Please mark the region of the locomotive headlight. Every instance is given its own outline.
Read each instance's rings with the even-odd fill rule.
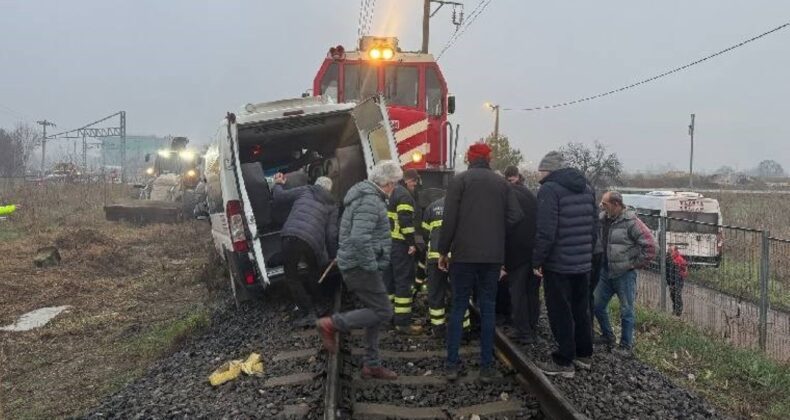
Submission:
[[[418,163],[422,161],[423,159],[423,155],[422,153],[418,151],[419,152],[414,152],[412,155],[412,160],[414,163]]]
[[[152,176],[154,173],[154,168],[152,167],[150,167],[146,169],[146,174],[150,176]]]
[[[194,169],[190,169],[187,173],[187,176],[191,178],[196,176],[196,171]]]
[[[383,59],[388,60],[392,59],[394,55],[394,51],[390,48],[384,48],[381,53]]]
[[[191,151],[184,150],[179,153],[179,157],[183,160],[188,161],[193,161],[195,157],[195,153]]]
[[[161,149],[163,150],[158,150],[158,152],[157,152],[159,156],[165,158],[169,158],[170,156],[170,152],[169,150]]]
[[[374,48],[370,50],[368,54],[371,59],[376,60],[380,59],[382,56],[382,50],[381,50],[378,48]]]

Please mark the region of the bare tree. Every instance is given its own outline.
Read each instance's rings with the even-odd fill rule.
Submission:
[[[777,162],[773,160],[762,160],[758,165],[752,172],[753,172],[755,176],[766,178],[775,177],[783,177],[785,174],[783,167]]]
[[[590,183],[597,188],[604,188],[614,183],[618,182],[622,171],[622,164],[615,153],[608,153],[604,145],[596,140],[592,149],[584,144],[576,142],[570,142],[559,149],[563,155],[568,165],[577,169],[584,173]]]
[[[0,129],[0,176],[8,178],[21,175],[24,173],[24,166],[22,160],[22,151],[20,145],[16,142],[11,133],[8,132],[3,129]]]
[[[21,150],[21,155],[20,155],[23,172],[24,173],[27,168],[34,150],[40,145],[41,135],[35,126],[27,123],[19,122],[11,133],[11,135],[14,141]]]

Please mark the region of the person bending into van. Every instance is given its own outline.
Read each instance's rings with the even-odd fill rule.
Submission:
[[[337,263],[346,286],[363,304],[364,308],[320,318],[315,324],[327,351],[331,353],[337,352],[333,334],[337,331],[346,333],[354,329],[366,329],[365,337],[367,349],[363,361],[362,378],[397,379],[397,374],[381,365],[379,354],[379,330],[392,320],[393,310],[382,276],[390,264],[391,240],[386,201],[404,174],[397,162],[388,160],[378,162],[370,172],[367,180],[356,184],[347,193],[344,200],[345,209],[340,223],[340,240],[337,258]]]
[[[327,177],[319,177],[314,184],[285,190],[286,177],[283,173],[276,173],[273,199],[276,204],[293,205],[281,232],[282,250],[284,257],[284,268],[286,280],[292,296],[298,307],[298,311],[293,321],[294,327],[308,327],[314,323],[316,316],[313,300],[318,296],[317,283],[320,273],[320,268],[326,265],[336,255],[338,231],[338,209],[330,192],[332,188],[332,180]],[[307,267],[307,277],[299,276],[299,262],[304,262]]]
[[[688,276],[688,263],[676,246],[671,246],[670,251],[667,255],[666,268],[666,280],[670,290],[670,297],[672,302],[674,315],[679,316],[682,314],[683,308],[682,291],[684,283]]]
[[[634,344],[635,315],[634,310],[636,291],[637,269],[647,266],[656,256],[656,245],[653,237],[647,226],[637,217],[634,211],[625,208],[621,194],[616,191],[609,191],[603,195],[600,205],[603,210],[600,216],[601,228],[600,235],[601,239],[598,243],[602,251],[602,262],[600,278],[594,293],[595,315],[601,327],[602,336],[597,342],[613,347],[615,339],[609,319],[608,304],[613,296],[617,295],[620,305],[620,313],[622,330],[620,344],[616,352],[622,356],[631,356]]]

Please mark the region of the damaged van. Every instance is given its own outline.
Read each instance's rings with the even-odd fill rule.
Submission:
[[[259,294],[270,284],[282,278],[284,274],[280,232],[291,208],[274,203],[272,195],[275,174],[281,172],[287,175],[286,189],[311,184],[320,176],[327,176],[333,180],[332,195],[339,204],[351,186],[367,178],[368,171],[377,161],[397,159],[396,145],[383,99],[377,96],[361,102],[338,104],[319,96],[247,105],[237,114],[228,113],[206,154],[204,170],[209,211],[215,248],[227,265],[235,293],[240,295]]]

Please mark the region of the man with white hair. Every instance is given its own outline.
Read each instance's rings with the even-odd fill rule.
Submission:
[[[390,322],[393,315],[393,310],[382,275],[390,265],[391,235],[386,201],[403,177],[403,172],[398,163],[390,160],[379,161],[370,172],[367,180],[358,183],[349,190],[344,199],[344,210],[340,226],[340,236],[337,263],[347,287],[365,307],[319,319],[316,324],[326,350],[331,353],[336,352],[334,333],[338,331],[347,333],[354,329],[364,328],[367,348],[363,361],[361,377],[393,380],[399,377],[396,373],[382,366],[379,356],[379,330]]]
[[[293,206],[281,231],[282,251],[284,258],[284,268],[286,280],[292,296],[298,307],[298,311],[293,321],[295,327],[308,327],[314,323],[316,316],[313,300],[317,295],[317,280],[320,274],[320,267],[324,266],[335,256],[338,237],[338,209],[331,194],[332,180],[327,177],[319,177],[314,184],[290,189],[284,189],[286,178],[284,174],[279,173],[275,175],[273,194],[274,203]],[[307,265],[308,276],[300,278],[298,267],[301,261]]]

